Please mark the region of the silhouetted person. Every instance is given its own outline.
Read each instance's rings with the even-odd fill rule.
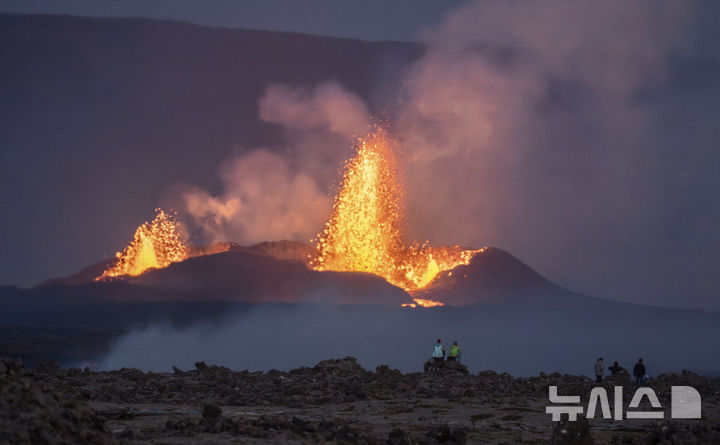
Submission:
[[[596,381],[597,383],[601,383],[602,382],[603,372],[604,372],[603,359],[601,356],[600,358],[598,358],[595,364],[594,369],[596,377]]]
[[[445,352],[441,342],[441,339],[437,339],[437,341],[433,349],[433,357],[436,362],[442,361],[444,360]]]
[[[611,372],[611,375],[615,376],[618,375],[623,368],[621,367],[620,366],[616,360],[613,365],[614,366],[612,366],[608,368]]]
[[[449,355],[447,359],[449,361],[458,361],[460,356],[460,349],[457,342],[456,340],[451,347]]]
[[[646,369],[643,363],[643,359],[641,357],[635,365],[633,370],[633,374],[636,379],[636,385],[640,385],[644,380],[644,378],[646,374]]]

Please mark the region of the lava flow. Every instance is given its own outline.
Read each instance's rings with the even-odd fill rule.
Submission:
[[[383,128],[377,128],[372,133],[357,142],[355,156],[346,162],[341,188],[335,198],[332,214],[323,231],[317,237],[317,256],[312,263],[315,270],[350,271],[361,271],[381,276],[389,282],[410,292],[423,288],[440,272],[468,263],[477,251],[463,249],[457,246],[436,248],[416,243],[406,244],[403,238],[404,221],[401,186],[392,142]],[[417,304],[426,307],[443,304],[432,300],[415,299]]]
[[[95,281],[104,280],[124,276],[136,276],[151,268],[163,268],[174,262],[182,261],[189,256],[189,247],[184,238],[181,226],[175,214],[166,213],[161,209],[156,209],[156,216],[152,221],[144,223],[138,227],[130,244],[121,252],[116,252],[116,262],[106,270]]]

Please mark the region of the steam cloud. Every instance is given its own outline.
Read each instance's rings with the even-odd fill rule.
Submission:
[[[314,180],[305,174],[294,172],[287,157],[262,150],[257,150],[227,162],[223,167],[221,175],[225,185],[224,197],[216,198],[201,190],[195,190],[185,194],[187,209],[214,242],[233,240],[250,243],[266,240],[285,239],[295,239],[304,235],[312,228],[318,227],[326,213],[328,198],[317,186]]]
[[[261,148],[240,155],[224,163],[219,172],[224,185],[223,195],[216,197],[201,189],[193,189],[185,192],[183,196],[186,210],[201,229],[208,241],[217,242],[232,240],[247,244],[270,240],[286,239],[308,241],[322,226],[330,212],[331,200],[328,188],[342,161],[349,153],[348,148],[354,135],[362,134],[368,123],[368,110],[358,97],[346,92],[338,84],[329,83],[318,86],[312,92],[273,85],[260,101],[260,116],[265,121],[279,124],[285,131],[288,145],[284,151]]]
[[[709,250],[702,246],[701,236],[668,234],[660,218],[682,221],[683,217],[667,203],[668,196],[680,198],[679,184],[669,177],[671,159],[681,157],[685,148],[657,135],[668,131],[658,123],[667,112],[680,119],[671,131],[679,131],[688,119],[649,99],[665,94],[670,77],[669,55],[685,51],[691,23],[687,4],[626,2],[526,2],[494,1],[470,3],[446,18],[442,26],[425,34],[427,52],[405,81],[406,100],[398,111],[398,132],[414,162],[408,166],[408,195],[416,238],[428,237],[435,243],[491,244],[505,247],[554,280],[580,291],[607,297],[658,304],[664,296],[669,303],[691,283],[711,278],[698,270],[677,270],[678,257],[708,260]],[[674,172],[685,176],[704,167],[693,162]],[[658,258],[658,247],[663,245],[677,257]],[[666,281],[658,280],[658,276],[674,277]]]
[[[697,135],[713,125],[697,125],[692,110],[702,95],[680,97],[672,88],[683,58],[698,50],[692,30],[702,8],[696,4],[673,2],[573,2],[556,0],[547,2],[486,1],[469,3],[447,16],[441,25],[424,33],[425,54],[408,72],[389,115],[405,159],[410,237],[435,244],[496,245],[515,253],[549,277],[573,289],[605,297],[655,304],[671,304],[689,289],[705,302],[720,285],[717,267],[710,267],[720,246],[702,234],[712,232],[719,208],[707,185],[713,175],[711,159],[717,159],[708,135]],[[260,117],[281,127],[289,143],[282,151],[262,149],[227,162],[221,171],[226,190],[217,198],[197,189],[186,195],[187,208],[213,240],[233,239],[244,243],[279,238],[306,240],[319,231],[330,210],[329,189],[354,137],[366,129],[369,113],[362,100],[332,82],[308,91],[273,85],[259,103]],[[682,200],[690,194],[709,204],[701,209]],[[693,142],[690,155],[685,141]]]

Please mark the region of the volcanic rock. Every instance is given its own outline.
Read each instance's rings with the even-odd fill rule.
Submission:
[[[472,442],[491,435],[494,443],[517,443],[522,434],[530,434],[536,443],[550,437],[553,444],[593,444],[585,418],[572,422],[563,421],[553,425],[545,411],[549,385],[555,385],[572,394],[588,394],[595,383],[586,377],[555,373],[523,378],[486,370],[474,375],[448,368],[444,372],[402,373],[381,364],[374,372],[363,369],[354,357],[321,361],[317,365],[288,371],[248,372],[198,362],[196,370],[162,373],[143,372],[135,369],[85,373],[77,369],[55,369],[44,365],[34,370],[25,370],[17,360],[0,359],[0,442],[28,442],[35,438],[60,437],[59,443],[85,442],[108,443],[121,438],[139,443],[169,440],[175,443],[271,440],[278,442],[299,441],[303,442],[435,444]],[[720,435],[720,424],[715,420],[693,423],[675,423],[617,437],[613,443],[716,443]],[[720,393],[720,380],[687,373],[661,375],[653,386],[665,407],[671,385],[692,384],[702,388],[703,402],[714,407]],[[615,430],[599,430],[593,434],[607,434],[599,442],[607,443]],[[717,419],[716,412],[703,410],[704,418]],[[116,437],[108,434],[107,424],[111,424]]]
[[[104,420],[84,403],[76,400],[70,399],[52,389],[44,383],[35,381],[31,373],[24,369],[19,361],[2,358],[0,362],[0,443],[24,444],[37,443],[60,444],[92,443],[99,444],[111,444],[116,442],[104,425]]]
[[[464,431],[460,429],[452,429],[446,424],[432,429],[427,433],[427,437],[430,439],[427,443],[456,444],[464,444],[466,441],[466,435]]]
[[[707,422],[691,424],[692,425],[668,422],[664,422],[656,426],[654,430],[644,437],[643,443],[647,445],[683,445],[720,444],[720,424],[711,424]]]
[[[208,404],[203,407],[202,414],[202,418],[210,420],[217,420],[222,414],[222,409],[216,405]]]
[[[387,443],[390,445],[413,445],[414,443],[410,437],[405,431],[398,429],[394,429],[389,433]]]
[[[199,362],[196,362],[195,365],[197,371],[203,373],[201,372],[206,372],[208,371],[208,367],[203,360]],[[177,368],[175,368],[175,372],[177,373]]]
[[[584,416],[578,416],[576,421],[569,421],[566,415],[562,420],[555,425],[549,444],[552,445],[592,445],[595,443],[591,434],[589,424],[587,420]]]
[[[425,362],[424,367],[425,372],[457,372],[465,374],[468,374],[468,370],[466,366],[457,361],[435,361],[431,359]]]

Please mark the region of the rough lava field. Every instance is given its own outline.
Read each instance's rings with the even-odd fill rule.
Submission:
[[[96,372],[76,368],[62,369],[50,361],[26,370],[18,360],[2,359],[0,366],[0,443],[94,443],[101,444],[124,443],[182,444],[209,443],[282,443],[425,444],[448,443],[529,444],[720,444],[720,378],[704,378],[688,371],[660,375],[651,384],[664,407],[668,405],[671,385],[692,385],[703,395],[701,420],[627,420],[623,422],[595,419],[553,423],[546,412],[548,385],[557,385],[569,393],[588,394],[594,383],[585,377],[556,373],[521,379],[487,370],[470,375],[464,365],[452,363],[438,371],[405,374],[382,365],[371,371],[362,368],[353,357],[323,361],[312,367],[303,367],[289,371],[247,372],[198,362],[193,370],[175,369],[173,373],[145,373],[136,369]],[[606,378],[602,385],[611,392],[614,385],[623,385],[625,401],[635,391],[626,372],[617,377]]]

